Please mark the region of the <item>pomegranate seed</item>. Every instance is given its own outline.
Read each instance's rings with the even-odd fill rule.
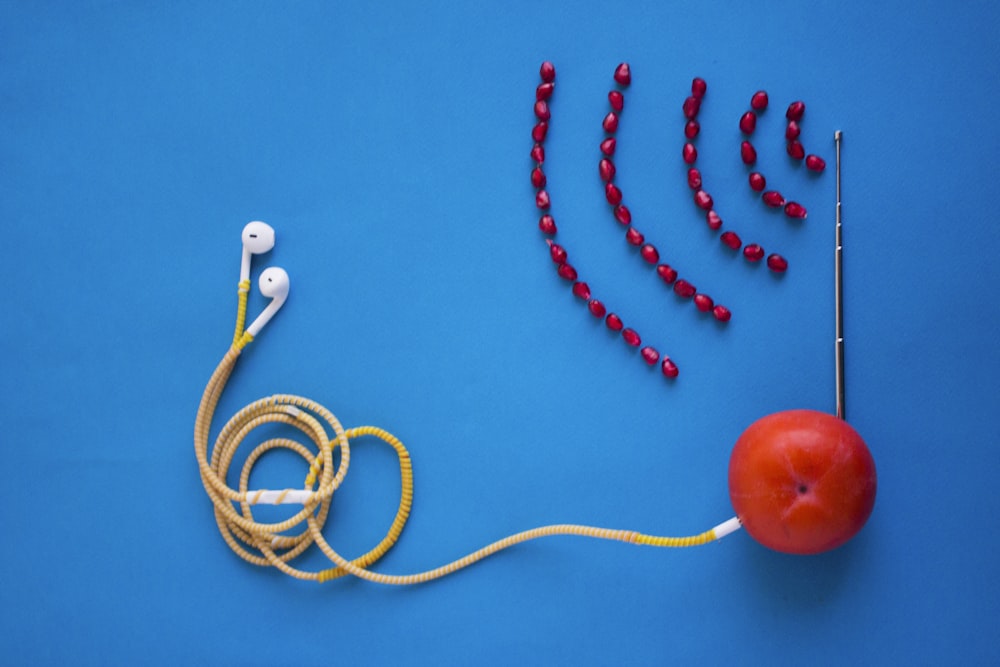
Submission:
[[[763,248],[758,244],[752,243],[746,245],[743,249],[743,255],[748,261],[755,262],[759,261],[763,258],[765,253]]]
[[[786,119],[794,121],[800,121],[804,115],[805,105],[803,101],[796,101],[790,104],[786,112]]]
[[[537,208],[542,209],[548,209],[550,206],[550,198],[546,190],[540,190],[536,195],[536,204]]]
[[[721,235],[720,239],[722,243],[731,249],[736,250],[740,248],[742,244],[740,237],[734,231],[726,231]]]
[[[550,249],[550,256],[553,262],[557,264],[562,264],[566,262],[568,255],[564,248],[558,244],[548,241]]]
[[[620,91],[614,90],[608,93],[609,102],[611,106],[615,111],[619,112],[623,111],[624,101],[623,95]]]
[[[546,178],[543,171],[540,167],[537,167],[532,170],[531,175],[531,179],[532,185],[536,188],[541,188],[545,186],[546,182]]]
[[[708,193],[703,190],[697,190],[694,195],[694,200],[697,206],[707,211],[712,209],[714,203],[712,198]]]
[[[534,104],[534,114],[542,121],[548,121],[551,116],[547,102],[540,100]]]
[[[656,268],[657,273],[662,280],[667,284],[671,284],[676,280],[678,275],[676,270],[666,264],[659,264]]]
[[[786,126],[785,137],[789,141],[797,139],[800,135],[801,131],[799,124],[795,121],[790,120]]]
[[[612,180],[616,172],[616,169],[612,161],[606,158],[602,158],[599,163],[599,174],[602,181],[609,182]]]
[[[707,84],[705,80],[700,77],[695,77],[692,81],[691,90],[694,97],[698,99],[703,98],[707,91]]]
[[[803,145],[797,140],[788,141],[786,148],[788,155],[794,159],[801,160],[805,157],[805,151]]]
[[[716,305],[713,309],[713,314],[716,319],[721,322],[728,322],[731,318],[731,311],[723,305]]]
[[[537,143],[533,145],[530,155],[535,162],[540,164],[544,162],[545,156],[544,148],[541,144]]]
[[[682,110],[686,118],[690,119],[694,119],[697,115],[700,109],[700,99],[693,96],[689,96],[685,100],[682,106]]]
[[[706,222],[711,230],[719,230],[722,226],[723,222],[720,216],[713,210],[709,210],[706,215]]]
[[[554,84],[550,82],[546,82],[539,85],[536,89],[536,100],[542,101],[550,99],[554,90]]]
[[[625,342],[631,346],[638,347],[641,343],[641,338],[635,330],[630,328],[624,328],[621,333]]]
[[[688,170],[687,179],[689,187],[694,190],[699,190],[702,185],[702,178],[699,170],[693,167]]]
[[[614,210],[615,219],[622,225],[629,225],[631,222],[631,214],[629,209],[623,205],[619,205]]]
[[[617,130],[619,121],[617,114],[614,112],[609,112],[602,122],[602,125],[605,131],[609,133],[613,133]]]
[[[651,264],[656,264],[659,260],[659,254],[657,249],[651,244],[645,244],[640,249],[640,254],[645,261]]]
[[[745,165],[750,165],[756,163],[757,155],[756,150],[750,142],[744,140],[741,144],[741,158]]]
[[[775,272],[780,273],[786,271],[788,266],[787,260],[784,259],[781,255],[775,254],[770,254],[767,259],[767,264],[768,268]]]
[[[659,352],[654,348],[650,346],[641,348],[640,353],[642,357],[647,364],[652,365],[656,364],[660,358]]]
[[[714,306],[714,302],[712,298],[707,295],[698,292],[693,298],[694,303],[697,309],[702,312],[709,312]]]
[[[616,332],[621,331],[623,327],[623,323],[620,317],[613,313],[611,313],[606,316],[605,322],[606,326],[611,330]]]
[[[626,240],[630,245],[637,246],[641,246],[644,242],[644,236],[637,230],[633,227],[630,227],[626,233]]]
[[[543,233],[552,235],[556,234],[557,229],[553,216],[546,214],[539,219],[539,228]]]
[[[739,125],[741,132],[748,135],[753,133],[756,127],[757,117],[753,111],[748,111],[740,118]]]
[[[684,131],[685,137],[689,139],[693,139],[699,134],[700,130],[700,125],[697,120],[691,119],[686,122]]]
[[[547,122],[542,121],[535,125],[532,130],[532,138],[536,143],[540,143],[544,141],[547,134],[548,126]]]
[[[771,207],[775,207],[775,208],[784,206],[785,200],[783,196],[777,191],[768,191],[763,193],[762,198],[765,204]]]
[[[594,317],[603,318],[606,313],[606,308],[602,302],[596,299],[593,299],[588,302],[588,309]]]
[[[811,154],[806,156],[806,165],[808,169],[817,172],[821,172],[825,169],[826,165],[825,161],[818,156]]]
[[[578,276],[577,272],[574,267],[567,263],[558,264],[557,271],[559,276],[569,281],[576,281]]]
[[[540,75],[543,81],[547,83],[553,82],[555,78],[555,67],[550,61],[545,61],[541,64],[540,71]]]
[[[572,291],[575,296],[584,300],[589,300],[592,292],[586,282],[575,282],[572,287]]]
[[[614,137],[608,138],[602,141],[600,145],[600,149],[603,154],[610,157],[614,154],[616,147],[616,141]]]
[[[749,182],[751,189],[757,192],[761,192],[766,186],[766,179],[760,172],[753,172],[749,174]]]
[[[684,298],[692,298],[696,292],[696,288],[689,282],[683,279],[679,279],[674,283],[673,288],[675,293]]]
[[[622,63],[615,69],[614,78],[617,83],[623,86],[628,86],[631,82],[630,66],[626,63]]]
[[[750,104],[752,108],[757,111],[761,111],[767,108],[768,104],[768,94],[762,90],[755,93],[754,94],[751,99]]]
[[[621,203],[622,198],[622,194],[619,188],[612,183],[607,183],[605,187],[605,192],[606,198],[609,204],[616,206]]]
[[[697,158],[697,150],[694,145],[689,142],[684,144],[682,152],[682,157],[685,163],[690,164],[694,164]]]
[[[802,205],[793,201],[791,201],[785,204],[784,211],[788,217],[799,219],[805,219],[807,216],[807,211]]]
[[[668,378],[676,378],[679,374],[679,370],[675,363],[670,358],[665,356],[661,363],[661,370],[664,376]]]

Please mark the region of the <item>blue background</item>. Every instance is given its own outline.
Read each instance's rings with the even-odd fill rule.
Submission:
[[[4,2],[0,7],[0,223],[5,284],[0,391],[1,654],[9,664],[121,663],[318,664],[996,663],[1000,600],[996,531],[998,348],[996,181],[1000,4],[984,2],[558,3],[234,3]],[[802,141],[833,164],[832,131],[843,128],[848,414],[878,461],[879,495],[871,521],[856,539],[837,551],[808,559],[769,552],[742,532],[705,548],[668,551],[563,537],[533,542],[430,585],[400,590],[348,579],[315,586],[247,565],[224,547],[198,477],[191,442],[194,413],[205,382],[230,341],[242,225],[263,218],[278,230],[278,247],[255,266],[284,265],[293,280],[288,304],[245,354],[221,403],[216,426],[250,400],[276,392],[299,393],[324,403],[347,425],[378,424],[401,436],[414,458],[417,499],[402,541],[375,569],[399,574],[434,567],[511,532],[554,522],[578,522],[664,534],[696,533],[732,516],[725,483],[729,449],[743,429],[761,415],[795,406],[833,411],[833,170],[812,178],[782,154],[783,108],[795,98],[807,101]],[[561,243],[597,294],[682,367],[671,384],[589,316],[554,272],[536,226],[528,154],[539,63],[548,58],[559,70],[546,166]],[[619,134],[618,178],[640,229],[697,285],[734,310],[725,328],[665,290],[625,243],[604,202],[596,166],[612,71],[624,59],[634,70]],[[389,524],[399,491],[394,455],[373,441],[360,441],[325,533],[348,556],[370,549]],[[690,201],[680,157],[683,99],[695,74],[708,79],[698,162],[727,224],[788,256],[792,268],[781,279],[722,250]],[[812,211],[797,227],[752,199],[738,157],[738,119],[759,87],[772,97],[755,133],[765,174]],[[298,487],[305,471],[293,460],[262,462],[261,485]],[[265,302],[254,292],[251,318]]]

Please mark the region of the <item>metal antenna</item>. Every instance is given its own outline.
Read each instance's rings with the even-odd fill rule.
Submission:
[[[843,271],[841,177],[841,153],[842,131],[838,130],[834,133],[836,152],[836,208],[835,257],[835,325],[836,329],[835,354],[836,376],[836,416],[841,419],[846,419],[845,394],[844,332],[843,327]]]

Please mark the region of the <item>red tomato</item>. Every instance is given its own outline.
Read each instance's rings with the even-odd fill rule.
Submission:
[[[856,534],[866,522],[873,508],[876,492],[876,473],[874,461],[864,441],[848,423],[830,414],[809,410],[789,410],[762,417],[745,430],[734,446],[729,465],[729,486],[731,502],[743,526],[755,540],[772,549],[792,554],[815,554],[840,546]]]

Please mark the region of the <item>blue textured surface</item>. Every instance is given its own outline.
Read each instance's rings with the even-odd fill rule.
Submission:
[[[0,214],[5,288],[0,383],[1,654],[8,664],[607,664],[994,663],[1000,660],[997,513],[998,323],[994,163],[1000,147],[996,3],[703,3],[683,10],[652,2],[614,8],[614,3],[354,3],[5,3],[0,4]],[[263,263],[284,265],[293,279],[289,303],[245,355],[220,406],[220,420],[261,395],[292,391],[323,402],[348,425],[378,424],[401,436],[415,460],[416,498],[412,521],[378,570],[400,574],[438,565],[504,535],[551,522],[580,522],[669,534],[696,533],[732,515],[725,484],[729,448],[749,422],[774,410],[833,407],[832,272],[834,173],[811,177],[782,154],[783,110],[793,98],[807,101],[802,141],[833,164],[832,131],[843,128],[849,418],[873,449],[881,482],[875,512],[859,538],[833,553],[802,559],[769,552],[741,533],[703,549],[668,551],[562,537],[530,543],[432,585],[403,590],[348,580],[313,586],[243,564],[224,547],[198,478],[190,437],[197,400],[231,335],[242,224],[260,218],[278,228],[278,247]],[[528,177],[532,96],[543,58],[559,68],[546,167],[561,241],[595,292],[682,367],[681,379],[671,385],[592,319],[555,274],[538,232]],[[735,312],[722,328],[665,290],[625,243],[604,202],[595,164],[612,71],[624,59],[634,69],[619,136],[618,179],[638,225],[674,265]],[[390,521],[399,488],[391,451],[359,442],[326,532],[332,543],[353,556],[374,545]],[[690,201],[680,157],[683,99],[694,74],[708,79],[698,163],[727,225],[788,257],[792,267],[782,280],[721,250]],[[737,120],[758,87],[772,96],[756,134],[764,173],[812,212],[804,225],[792,225],[751,198],[738,157]],[[303,470],[279,459],[260,478],[297,487]]]

